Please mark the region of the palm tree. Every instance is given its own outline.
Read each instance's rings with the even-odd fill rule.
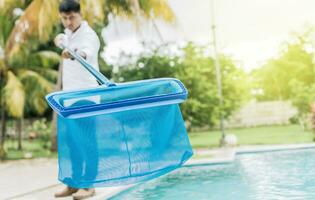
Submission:
[[[47,79],[47,67],[44,71],[40,65],[26,65],[30,67],[25,67],[25,63],[32,64],[29,59],[31,56],[30,52],[36,52],[41,44],[51,41],[59,25],[58,12],[58,7],[60,0],[34,0],[30,1],[20,0],[0,0],[0,16],[4,19],[0,21],[1,28],[5,30],[3,36],[0,36],[1,43],[0,44],[4,49],[3,63],[2,71],[0,67],[1,80],[0,91],[2,91],[1,106],[2,115],[1,120],[4,125],[6,113],[17,118],[22,119],[24,114],[25,106],[33,108],[38,114],[42,114],[45,110],[47,106],[43,99],[44,94],[52,90],[51,80]],[[123,16],[137,22],[142,18],[152,20],[150,19],[160,18],[169,22],[174,20],[174,14],[168,5],[166,0],[92,0],[81,0],[82,10],[82,15],[97,32],[100,36],[102,28],[108,24],[108,15]],[[25,10],[19,17],[11,18],[12,12],[17,8],[21,8]],[[47,59],[56,60],[57,56],[52,52],[46,52]],[[56,150],[55,133],[53,130],[52,139],[52,149]],[[57,76],[51,68],[50,74]],[[45,54],[40,52],[37,56],[41,57]],[[59,72],[61,71],[59,66]]]
[[[22,139],[22,127],[25,108],[39,115],[43,114],[47,108],[47,105],[44,99],[44,96],[53,89],[54,82],[57,76],[57,72],[50,68],[52,63],[59,63],[59,56],[55,52],[47,51],[38,51],[35,46],[39,44],[39,42],[33,43],[33,47],[30,48],[29,43],[35,41],[26,42],[27,37],[30,37],[33,32],[33,28],[28,21],[29,12],[30,8],[34,8],[34,4],[31,3],[22,16],[15,16],[14,7],[16,5],[24,6],[21,2],[15,1],[15,4],[8,0],[4,5],[1,0],[0,5],[0,24],[3,31],[0,37],[0,46],[5,48],[1,59],[1,66],[0,70],[1,80],[0,86],[1,98],[1,122],[2,128],[0,140],[0,152],[3,152],[3,147],[5,138],[6,116],[7,115],[17,119],[17,127],[19,140],[18,149],[22,149],[21,137]],[[40,32],[43,38],[47,37],[44,32]],[[34,17],[33,17],[30,21],[34,21]]]

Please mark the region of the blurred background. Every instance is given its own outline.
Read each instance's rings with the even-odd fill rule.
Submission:
[[[224,145],[252,145],[312,143],[314,139],[315,121],[315,67],[314,52],[315,2],[307,0],[197,0],[193,1],[187,0],[81,0],[82,15],[103,40],[99,58],[101,72],[116,82],[122,82],[162,77],[174,77],[180,79],[189,90],[189,98],[181,107],[192,145],[196,149],[214,148]],[[59,33],[63,32],[58,13],[59,0],[0,0],[0,153],[0,159],[5,160],[13,160],[27,158],[56,157],[56,116],[46,103],[45,96],[49,93],[60,89],[60,50],[54,46],[53,39]]]

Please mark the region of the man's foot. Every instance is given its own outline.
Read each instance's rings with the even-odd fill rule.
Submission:
[[[68,185],[66,188],[59,192],[55,193],[55,197],[57,198],[61,197],[65,197],[70,196],[74,193],[78,191],[78,189],[69,187]]]
[[[79,189],[76,193],[72,194],[74,200],[80,200],[88,198],[94,196],[95,192],[95,189],[93,188],[87,188],[85,189]]]

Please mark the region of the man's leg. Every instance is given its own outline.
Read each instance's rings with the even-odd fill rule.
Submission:
[[[64,152],[60,152],[60,150],[59,150],[59,156],[66,155],[68,151],[68,157],[65,159],[68,159],[70,164],[69,168],[64,169],[66,170],[70,170],[71,175],[72,176],[68,178],[71,179],[75,181],[82,179],[83,162],[77,138],[75,137],[77,129],[73,120],[64,118],[59,118],[58,116],[58,124],[57,128],[58,130],[58,134],[63,134],[57,136],[63,136],[60,138],[58,137],[58,142],[61,142],[59,139],[63,140],[62,143],[57,145],[63,145],[65,148],[61,150],[62,151],[66,151]],[[68,186],[67,185],[64,189],[56,193],[55,192],[55,197],[63,197],[70,196],[76,192],[79,191],[77,190],[79,189]],[[71,170],[69,169],[71,166]]]
[[[82,161],[85,165],[85,170],[82,171],[82,181],[91,182],[95,181],[97,175],[99,158],[97,141],[96,132],[97,128],[96,127],[96,118],[98,117],[88,117],[83,119],[82,120],[81,118],[78,126],[80,127],[80,131],[82,131],[84,138],[84,144],[82,144],[84,150],[82,152],[82,156],[83,160]],[[78,200],[85,199],[94,195],[95,193],[95,189],[93,188],[82,188],[84,189],[79,189],[76,193],[72,195],[74,200]],[[83,101],[84,104],[95,104],[95,102],[86,100],[88,101]]]

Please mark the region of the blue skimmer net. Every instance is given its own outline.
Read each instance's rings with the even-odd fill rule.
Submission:
[[[193,152],[189,141],[180,109],[178,104],[184,101],[187,97],[187,91],[184,86],[179,80],[170,78],[146,80],[117,84],[111,83],[99,73],[95,71],[79,57],[78,59],[103,85],[96,88],[82,90],[57,92],[47,95],[48,104],[58,113],[58,147],[59,169],[59,180],[68,185],[77,188],[86,188],[129,184],[152,179],[171,171],[179,167],[192,156]]]

